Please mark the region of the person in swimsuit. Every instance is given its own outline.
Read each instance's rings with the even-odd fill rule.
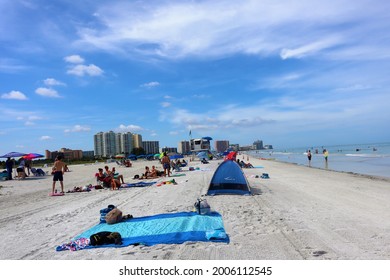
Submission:
[[[309,163],[310,166],[311,162],[312,155],[310,150],[308,150],[307,155]]]
[[[61,189],[61,193],[64,193],[63,176],[63,175],[65,171],[65,164],[66,163],[62,162],[62,158],[61,156],[57,156],[53,168],[53,177],[52,194],[54,194],[56,190],[55,187],[57,181],[61,182],[60,183]]]
[[[170,174],[170,170],[171,166],[170,163],[170,159],[166,152],[164,152],[164,156],[162,157],[161,162],[163,166],[164,172],[164,176],[167,176],[167,174],[169,178]]]

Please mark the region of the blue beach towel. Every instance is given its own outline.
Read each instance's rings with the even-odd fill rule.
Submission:
[[[140,182],[134,183],[123,184],[119,187],[122,188],[140,187],[143,187],[150,186],[156,183],[157,182],[142,182],[144,181]]]
[[[225,231],[223,223],[222,216],[218,213],[214,212],[207,215],[200,215],[194,212],[181,212],[177,213],[162,214],[137,218],[126,220],[116,224],[110,224],[103,223],[96,225],[77,236],[72,240],[77,240],[81,238],[88,238],[93,234],[103,231],[117,232],[121,233],[123,245],[117,245],[113,244],[98,246],[88,246],[84,248],[111,247],[122,247],[134,244],[142,244],[148,246],[159,244],[180,244],[188,241],[221,242],[229,243],[229,238]]]

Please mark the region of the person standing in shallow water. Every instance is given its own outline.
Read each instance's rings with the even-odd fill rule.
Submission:
[[[328,162],[328,158],[329,152],[325,149],[324,148],[323,153],[326,164]]]
[[[307,155],[307,156],[309,163],[309,167],[311,165],[311,161],[312,155],[310,150],[308,150]]]
[[[57,157],[54,164],[53,169],[54,174],[53,179],[52,192],[54,195],[55,191],[55,186],[57,181],[61,182],[60,183],[61,189],[61,193],[64,193],[63,176],[63,175],[65,171],[65,164],[66,163],[62,162],[62,158],[61,156],[57,156]]]

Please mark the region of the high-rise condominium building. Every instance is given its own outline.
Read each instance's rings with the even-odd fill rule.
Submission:
[[[134,143],[134,139],[133,134],[129,132],[125,133],[115,133],[112,131],[107,132],[100,132],[94,135],[94,152],[95,156],[109,157],[124,153],[125,154],[130,154],[135,146]],[[143,137],[139,135],[138,139]]]
[[[145,154],[154,154],[159,153],[159,141],[143,141],[142,144],[142,146],[145,152]]]
[[[188,141],[180,141],[178,144],[178,153],[185,154],[191,153],[190,152],[190,142]]]

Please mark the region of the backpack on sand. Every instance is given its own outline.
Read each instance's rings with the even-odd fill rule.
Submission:
[[[105,215],[105,220],[107,224],[114,224],[119,222],[122,221],[122,211],[117,208],[115,208],[113,209]]]
[[[208,203],[206,199],[197,199],[197,200],[194,205],[195,211],[196,212],[199,214],[204,215],[209,214],[211,211],[210,205]]]

